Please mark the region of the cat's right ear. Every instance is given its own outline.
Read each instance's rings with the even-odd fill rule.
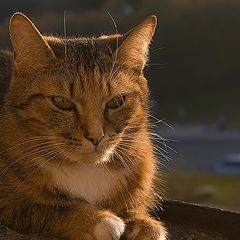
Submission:
[[[34,25],[24,14],[20,13],[15,13],[11,18],[9,27],[10,35],[11,40],[14,52],[14,58],[16,71],[27,71],[36,70],[48,64],[54,60],[55,56],[51,48],[38,30]]]

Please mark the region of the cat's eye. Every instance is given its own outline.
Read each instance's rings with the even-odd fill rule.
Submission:
[[[116,96],[106,103],[106,107],[111,109],[115,109],[121,107],[123,104],[124,106],[126,96],[121,94],[120,94]]]
[[[74,104],[70,101],[65,98],[57,96],[55,97],[51,97],[52,101],[56,107],[57,107],[62,110],[73,110],[74,108]]]

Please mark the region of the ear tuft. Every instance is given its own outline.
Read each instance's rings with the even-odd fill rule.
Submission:
[[[41,34],[31,21],[23,14],[18,12],[11,17],[9,26],[10,36],[12,44],[14,51],[15,64],[16,70],[38,69],[40,67],[44,66],[50,62],[55,56],[52,50]]]

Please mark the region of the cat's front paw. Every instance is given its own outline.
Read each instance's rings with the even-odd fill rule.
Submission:
[[[95,238],[98,240],[119,240],[124,231],[125,227],[125,225],[123,221],[119,218],[115,216],[114,217],[110,216],[109,217],[105,217],[101,219],[99,223],[96,224],[94,231]]]
[[[149,217],[146,217],[142,218],[137,218],[128,222],[123,238],[125,240],[166,240],[167,238],[167,232],[165,228],[162,223],[153,219]]]

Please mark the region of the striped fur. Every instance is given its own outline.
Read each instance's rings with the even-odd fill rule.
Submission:
[[[124,35],[102,36],[98,38],[69,38],[65,39],[51,36],[43,36],[27,17],[20,13],[15,13],[10,22],[10,34],[14,52],[13,63],[8,53],[0,54],[0,65],[1,81],[11,81],[7,91],[4,105],[1,115],[0,127],[1,131],[0,138],[0,221],[17,231],[29,234],[38,233],[51,237],[64,237],[71,240],[109,240],[114,239],[143,240],[147,239],[156,240],[166,240],[166,231],[162,223],[151,218],[148,213],[154,202],[154,178],[156,174],[156,161],[149,133],[148,112],[148,84],[142,72],[147,61],[148,48],[156,25],[156,17],[150,17]],[[52,97],[61,97],[71,102],[74,107],[69,110],[63,110],[53,104]],[[115,109],[107,108],[107,103],[120,94],[125,97],[123,104]],[[100,139],[97,144],[93,144],[96,139]]]

